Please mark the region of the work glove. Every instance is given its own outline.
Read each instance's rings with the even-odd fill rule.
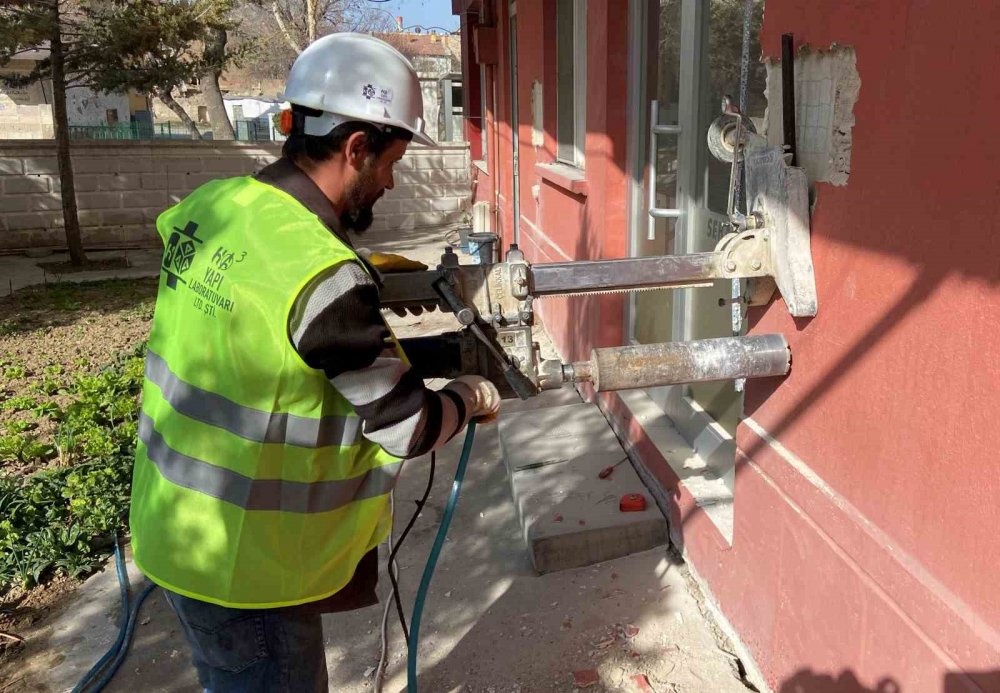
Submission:
[[[421,262],[409,259],[402,255],[393,253],[385,253],[374,251],[361,247],[357,252],[373,267],[378,271],[380,275],[399,273],[423,271],[427,270],[428,266]],[[398,317],[406,317],[408,311],[415,316],[421,315],[425,310],[432,311],[438,306],[435,302],[418,307],[402,308],[391,308]]]
[[[427,265],[421,262],[410,259],[398,254],[377,252],[370,252],[367,256],[367,260],[371,264],[381,273],[386,274],[408,272],[423,271],[428,269]]]
[[[463,375],[451,381],[446,387],[453,390],[457,391],[471,411],[471,418],[478,423],[491,423],[497,418],[501,401],[500,395],[495,385],[481,376],[475,375]]]

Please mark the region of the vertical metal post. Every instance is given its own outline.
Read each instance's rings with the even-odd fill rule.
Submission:
[[[519,142],[519,124],[517,38],[517,5],[516,0],[511,0],[508,18],[510,62],[511,125],[512,139],[512,189],[513,243],[520,244],[520,179]]]
[[[634,257],[640,254],[640,235],[648,208],[644,199],[643,173],[646,168],[643,152],[644,136],[651,136],[648,125],[643,121],[643,107],[646,97],[646,64],[650,59],[647,39],[646,22],[648,3],[644,0],[629,0],[628,106],[627,139],[629,170],[628,224],[630,246],[629,255]],[[628,292],[625,331],[629,343],[635,339],[636,305],[635,292]]]
[[[449,142],[453,141],[453,125],[452,112],[453,108],[452,97],[452,80],[448,78],[440,81],[439,84],[443,91],[444,128],[444,135],[443,140]]]
[[[700,0],[682,0],[679,121],[683,126],[683,131],[679,139],[678,161],[680,172],[678,184],[678,207],[686,213],[675,226],[675,253],[694,253],[694,211],[698,204],[699,180],[702,176],[699,165],[702,136],[699,136],[701,83],[707,78],[707,67],[701,58],[703,46],[708,43],[708,5]],[[675,291],[673,333],[675,340],[689,339],[693,331],[689,296],[691,289]]]

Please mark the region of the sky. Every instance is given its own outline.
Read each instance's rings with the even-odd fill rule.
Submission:
[[[404,27],[419,25],[426,27],[436,26],[449,30],[457,30],[460,24],[458,16],[451,14],[451,0],[391,0],[387,2],[375,2],[368,0],[369,4],[389,12],[394,16],[402,15]]]

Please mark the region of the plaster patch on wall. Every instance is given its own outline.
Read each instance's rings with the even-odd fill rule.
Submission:
[[[799,50],[795,58],[797,164],[805,168],[810,182],[828,182],[834,185],[846,185],[850,174],[852,142],[852,129],[855,123],[854,108],[860,93],[861,80],[857,70],[855,49],[845,46],[833,46],[826,51]],[[767,83],[766,96],[769,104],[766,115],[768,139],[772,144],[781,144],[783,138],[781,61],[768,59],[767,64]]]
[[[112,93],[97,93],[88,88],[82,87],[71,87],[66,91],[68,121],[70,125],[85,126],[96,126],[108,124],[107,115],[108,110],[116,110],[119,122],[129,122],[130,112],[128,96],[124,94]]]
[[[532,119],[532,131],[531,142],[533,147],[538,148],[544,146],[543,117],[543,89],[541,81],[535,79],[532,83],[531,99]]]

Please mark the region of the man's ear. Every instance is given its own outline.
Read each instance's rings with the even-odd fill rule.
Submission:
[[[349,165],[357,170],[361,169],[365,160],[369,153],[366,146],[366,134],[362,131],[358,131],[351,134],[347,139],[344,146],[344,153],[346,161]]]

